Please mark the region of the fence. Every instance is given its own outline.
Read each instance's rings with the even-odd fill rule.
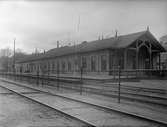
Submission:
[[[38,87],[39,85],[44,86],[44,85],[48,86],[54,83],[55,84],[56,83],[57,90],[59,90],[61,88],[66,88],[75,90],[79,91],[82,96],[83,91],[86,91],[87,88],[83,86],[84,81],[88,78],[84,77],[87,76],[89,72],[85,71],[81,68],[80,70],[76,71],[77,73],[76,75],[72,75],[71,73],[63,71],[57,70],[51,70],[43,71],[43,73],[42,74],[39,70],[35,73],[24,73],[4,72],[0,72],[0,76],[5,78],[9,78],[15,80],[23,81],[36,84]],[[129,79],[127,80],[136,79],[155,78],[155,77],[159,79],[165,79],[167,72],[167,70],[163,70],[147,69],[127,70],[123,70],[119,68],[119,65],[118,68],[113,70],[106,71],[104,72],[109,74],[110,75],[105,75],[106,77],[108,76],[108,78],[103,79],[101,78],[102,81],[115,81],[115,85],[116,83],[118,87],[117,94],[118,92],[118,103],[120,103],[121,93],[121,82],[124,80]],[[71,83],[71,85],[63,85],[62,82],[65,83]],[[97,77],[96,77],[94,81],[98,80]],[[100,73],[97,70],[96,74]],[[101,92],[105,92],[103,91],[98,91]]]

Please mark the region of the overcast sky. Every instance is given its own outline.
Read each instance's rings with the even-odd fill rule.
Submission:
[[[89,41],[98,39],[98,36],[103,34],[104,37],[111,37],[115,35],[115,30],[118,29],[118,35],[121,35],[141,31],[146,30],[146,27],[149,26],[152,33],[158,39],[163,35],[167,34],[167,1],[163,0],[159,0],[155,1],[151,0],[148,1],[140,0],[131,1],[131,0],[108,1],[92,0],[88,2],[80,1],[54,1],[48,0],[42,2],[37,0],[34,2],[27,0],[18,0],[12,1],[0,1],[0,48],[11,47],[13,46],[13,39],[16,38],[16,48],[20,48],[26,52],[33,52],[35,48],[48,50],[56,47],[56,41],[59,40],[63,46],[64,45],[78,43],[82,41]]]

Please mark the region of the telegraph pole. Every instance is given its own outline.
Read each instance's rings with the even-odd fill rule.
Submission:
[[[79,61],[76,59],[78,59],[77,55],[78,57],[77,52],[77,46],[75,45],[77,45],[74,40],[74,53],[75,51],[74,60],[74,71],[75,69],[74,73],[78,73],[76,72],[80,70],[77,69],[79,69],[79,65],[77,64],[80,63],[76,61]],[[78,42],[79,35],[80,23],[80,14],[78,17],[78,20],[76,28],[76,39],[77,37],[76,42]]]
[[[79,15],[78,19],[77,32],[79,32],[80,24],[80,15]]]
[[[80,77],[81,82],[80,85],[80,95],[82,95],[82,90],[83,84],[82,86],[83,82],[83,73],[82,62],[80,62],[80,64],[79,69],[81,74]],[[79,41],[79,37],[80,33],[79,35],[80,29],[80,16],[79,14],[78,21],[77,29],[78,37],[77,35],[78,39]],[[76,52],[76,54],[77,54],[77,53]],[[80,61],[81,61],[81,60],[80,59]]]
[[[13,65],[13,71],[15,74],[15,44],[16,38],[14,38],[14,52]]]

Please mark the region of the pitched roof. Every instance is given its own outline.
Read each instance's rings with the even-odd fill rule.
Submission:
[[[59,48],[55,48],[48,51],[44,54],[35,55],[31,55],[28,57],[17,62],[22,62],[31,61],[39,59],[50,58],[65,55],[77,53],[82,53],[86,52],[99,50],[111,48],[125,48],[132,44],[133,42],[143,35],[148,32],[151,33],[148,31],[143,31],[141,32],[133,33],[131,34],[123,35],[116,37],[106,38],[108,39],[97,40],[89,42],[84,42],[75,46],[67,46]]]

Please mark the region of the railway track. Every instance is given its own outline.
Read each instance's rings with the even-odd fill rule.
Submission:
[[[147,103],[158,105],[165,106],[167,106],[167,97],[163,96],[158,96],[154,95],[144,94],[135,93],[134,91],[132,92],[128,92],[123,89],[122,88],[121,86],[121,98],[124,99],[129,100],[142,102]],[[111,96],[117,98],[118,96],[118,90],[115,90],[118,89],[118,87],[115,87],[116,89],[112,90],[103,89],[91,88],[90,86],[88,87],[83,87],[83,89],[91,89],[91,91],[99,91],[95,93],[108,96]]]
[[[61,77],[57,78],[57,76],[49,75],[38,75],[40,76],[29,74],[18,74],[17,73],[16,78],[22,77],[23,78],[33,79],[37,79],[37,78],[41,80],[43,79],[44,80],[57,81],[59,78],[60,83],[62,80],[62,82],[73,83],[81,83],[80,78],[78,77]],[[122,85],[121,88],[122,89],[128,90],[136,92],[145,92],[159,94],[166,94],[166,90],[161,89],[147,88],[140,87],[134,86]],[[111,84],[111,81],[109,82],[105,80],[104,81],[102,80],[98,80],[100,81],[93,79],[85,79],[83,78],[85,84],[91,85],[108,87],[112,86],[112,87],[116,88],[118,84],[116,83],[118,82],[112,82]],[[10,74],[10,76],[15,76],[12,74]],[[102,84],[104,85],[101,85]]]
[[[155,89],[147,89],[149,88],[144,89],[139,87],[133,87],[125,86],[121,85],[121,99],[132,101],[136,101],[142,103],[143,103],[160,106],[166,107],[167,105],[167,97],[163,96],[156,95],[156,94],[152,94],[152,92],[155,93],[156,90]],[[79,91],[82,90],[82,92],[86,92],[90,93],[97,94],[110,97],[117,98],[118,96],[118,85],[116,84],[112,85],[108,87],[108,83],[107,85],[105,84],[101,85],[99,89],[99,84],[96,84],[96,86],[91,84],[82,84],[82,88],[80,88],[80,83],[77,79],[77,84],[76,82],[72,80],[71,82],[69,81],[65,83],[59,82],[62,84],[58,86],[66,89],[71,89]],[[43,82],[47,82],[47,85],[51,85],[51,84],[56,82],[57,80],[56,78],[55,80],[55,76],[50,76],[50,78],[46,76],[44,77],[39,77],[40,81],[41,79],[43,84]],[[36,82],[36,78],[38,78],[34,75],[33,75],[27,74],[29,75],[21,75],[24,77],[28,79],[33,80]],[[147,92],[146,94],[144,91],[148,91]],[[59,80],[60,82],[61,80],[61,79]],[[151,91],[149,92],[148,92],[149,90]],[[72,83],[75,82],[74,84]]]
[[[71,118],[76,120],[80,122],[85,124],[86,126],[87,127],[95,127],[95,126],[88,122],[83,120],[79,119],[78,118],[63,112],[64,111],[59,110],[48,105],[35,100],[36,99],[33,99],[29,97],[24,95],[24,94],[28,94],[26,93],[31,94],[35,94],[32,92],[28,93],[30,92],[25,93],[23,92],[18,92],[9,88],[5,87],[0,85],[0,87],[7,90],[11,92],[10,94],[14,93],[18,95],[31,101],[39,104],[49,108],[58,112],[59,112],[64,115]],[[40,91],[36,92],[36,93],[40,93],[38,92]]]
[[[141,103],[152,104],[154,105],[166,107],[167,105],[167,97],[163,96],[153,95],[145,94],[135,93],[135,91],[131,92],[129,91],[125,91],[125,89],[121,87],[121,99],[132,101],[143,102]],[[81,89],[79,84],[64,84],[66,85],[61,84],[61,88],[70,89],[76,90],[79,91],[82,89],[82,92],[86,92],[95,94],[102,95],[115,98],[118,98],[118,90],[115,89],[118,89],[118,86],[114,86],[114,89],[100,88],[96,88],[95,86],[89,85],[85,85],[83,84]],[[51,82],[50,84],[52,84]]]
[[[162,94],[166,94],[166,91],[161,89],[146,88],[134,86],[122,85],[121,88],[127,90],[136,91],[134,92],[138,91],[151,93]],[[101,80],[99,81],[96,79],[83,79],[85,84],[89,83],[87,84],[90,85],[95,85],[97,86],[103,84],[102,86],[106,87],[110,86],[115,87],[117,87],[118,83],[116,82],[111,83],[111,80],[110,82]],[[57,79],[57,76],[48,75],[50,76],[45,75],[43,76],[38,76],[30,74],[25,74],[27,75],[22,74],[21,77],[29,78],[33,78],[34,79],[39,78],[40,80],[45,79],[43,80],[57,81],[58,77]],[[81,83],[79,76],[78,78],[72,77],[59,77],[59,81],[71,83]],[[19,74],[18,78],[20,76]]]
[[[0,123],[0,127],[40,127],[63,127],[67,126],[72,127],[89,127],[90,125],[82,121],[63,113],[55,109],[45,105],[37,102],[24,96],[22,96],[19,94],[10,89],[10,90],[3,87],[0,87],[0,104],[1,109],[0,114],[1,114]],[[30,92],[21,92],[21,94],[26,95],[24,94],[38,95],[39,92],[32,92],[28,91]],[[7,93],[5,94],[1,94],[2,93]]]
[[[110,112],[112,111],[117,112],[121,114],[123,114],[127,116],[130,116],[135,118],[144,120],[148,121],[162,125],[165,125],[166,127],[167,123],[167,122],[159,120],[146,117],[143,116],[139,114],[132,114],[128,112],[124,111],[123,113],[122,111],[109,108],[93,104],[89,103],[86,102],[81,100],[77,100],[70,98],[58,95],[48,92],[37,89],[36,89],[29,87],[21,85],[16,83],[12,83],[14,85],[21,88],[22,86],[22,88],[32,90],[37,92],[35,93],[41,93],[49,95],[56,97],[62,98],[66,100],[67,101],[73,101],[75,102],[84,104],[95,107],[101,110],[106,110],[104,111]],[[9,88],[2,86],[0,86],[1,87],[8,89],[11,91],[12,91],[20,95],[30,99],[33,100],[35,100],[30,97],[23,94],[25,93],[18,92]],[[86,122],[87,123],[92,126],[98,126],[87,122]],[[11,84],[11,82],[7,82],[9,83]],[[42,102],[37,102],[40,103]],[[84,119],[83,121],[85,122]]]
[[[120,94],[121,99],[131,101],[136,101],[142,103],[154,105],[165,107],[167,106],[167,98],[163,97],[156,96],[146,95],[137,94],[133,93],[129,93],[123,92],[121,90],[121,96]],[[88,87],[83,86],[82,89],[83,94],[84,92],[91,93],[99,95],[101,95],[114,98],[118,98],[118,91],[110,90],[99,89],[95,88],[91,88],[90,86]],[[68,89],[72,89],[76,91],[80,91],[80,88],[78,87],[72,87],[69,85],[62,85],[61,83],[61,88]]]

